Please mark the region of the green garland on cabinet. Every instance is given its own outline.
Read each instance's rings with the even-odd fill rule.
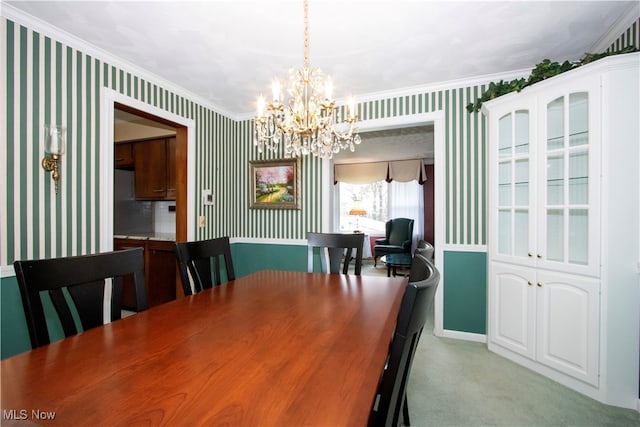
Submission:
[[[479,112],[483,103],[495,98],[515,91],[519,92],[526,87],[541,81],[602,58],[607,56],[635,52],[640,50],[634,46],[630,46],[620,50],[596,54],[588,53],[581,59],[575,62],[565,61],[561,64],[557,62],[546,59],[536,65],[528,79],[522,78],[512,80],[508,82],[501,80],[497,83],[491,82],[488,87],[476,101],[468,104],[466,108],[469,113]]]

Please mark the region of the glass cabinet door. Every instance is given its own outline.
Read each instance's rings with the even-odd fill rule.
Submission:
[[[546,105],[546,130],[544,174],[545,178],[544,193],[544,217],[542,221],[546,226],[541,237],[545,242],[538,255],[544,261],[585,266],[589,263],[590,244],[589,239],[589,219],[590,170],[589,166],[590,146],[589,123],[589,94],[585,92],[578,92],[556,98]]]
[[[501,117],[498,121],[497,186],[497,254],[508,257],[527,258],[530,252],[531,238],[531,199],[532,195],[531,184],[530,114],[528,110],[515,110]]]

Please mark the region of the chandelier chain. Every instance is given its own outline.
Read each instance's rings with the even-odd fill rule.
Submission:
[[[350,98],[345,110],[340,111],[333,96],[333,85],[330,78],[324,79],[322,70],[309,67],[309,23],[308,0],[304,0],[304,67],[290,70],[287,91],[292,97],[286,102],[282,97],[280,81],[274,80],[272,88],[273,100],[267,103],[262,95],[258,99],[258,111],[254,121],[254,144],[261,154],[264,149],[274,152],[278,151],[279,143],[284,142],[284,157],[297,157],[310,154],[323,158],[331,159],[335,153],[347,148],[353,151],[362,140],[356,131],[355,125],[358,119],[354,100]]]
[[[304,3],[304,67],[309,69],[309,31],[308,4],[308,0],[305,0]]]

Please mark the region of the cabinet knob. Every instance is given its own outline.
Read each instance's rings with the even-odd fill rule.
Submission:
[[[537,258],[540,259],[542,258],[542,254],[537,254]]]
[[[537,286],[540,287],[542,287],[542,284],[539,282],[537,282]]]
[[[528,257],[533,257],[533,254],[530,252],[528,252],[527,256],[528,254]]]
[[[530,281],[527,282],[529,286],[532,286],[533,283]]]

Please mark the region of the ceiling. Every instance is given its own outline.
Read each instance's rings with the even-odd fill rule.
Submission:
[[[532,68],[544,58],[561,61],[578,59],[596,46],[611,27],[640,7],[637,1],[618,2],[608,1],[499,1],[339,0],[310,0],[310,62],[332,76],[338,100],[352,95],[361,100],[385,93],[447,81]],[[4,1],[3,6],[9,4],[131,64],[206,100],[214,108],[233,117],[249,116],[254,109],[257,94],[270,94],[270,83],[273,78],[286,78],[289,68],[301,66],[303,61],[303,9],[301,0],[215,0],[211,1]]]
[[[433,163],[434,155],[434,143],[433,124],[424,126],[416,126],[365,132],[361,133],[362,145],[366,145],[366,150],[362,150],[355,146],[355,152],[345,149],[334,155],[333,159],[336,164],[359,163],[375,162],[382,160],[395,160],[422,159],[427,163]]]
[[[453,80],[468,79],[499,73],[526,73],[545,58],[558,61],[575,60],[599,47],[610,28],[640,14],[640,1],[541,1],[349,0],[310,0],[310,64],[331,75],[338,100],[351,96],[364,100]],[[303,66],[303,0],[210,0],[195,1],[3,1],[8,4],[48,23],[98,48],[117,58],[132,68],[155,76],[187,91],[217,110],[234,118],[250,117],[258,94],[270,95],[271,80],[287,78],[289,68]],[[336,163],[348,163],[417,158],[433,162],[433,125],[361,133],[364,149],[344,150],[335,156]],[[140,119],[118,111],[115,127],[136,124],[153,127],[153,122],[138,123]]]

